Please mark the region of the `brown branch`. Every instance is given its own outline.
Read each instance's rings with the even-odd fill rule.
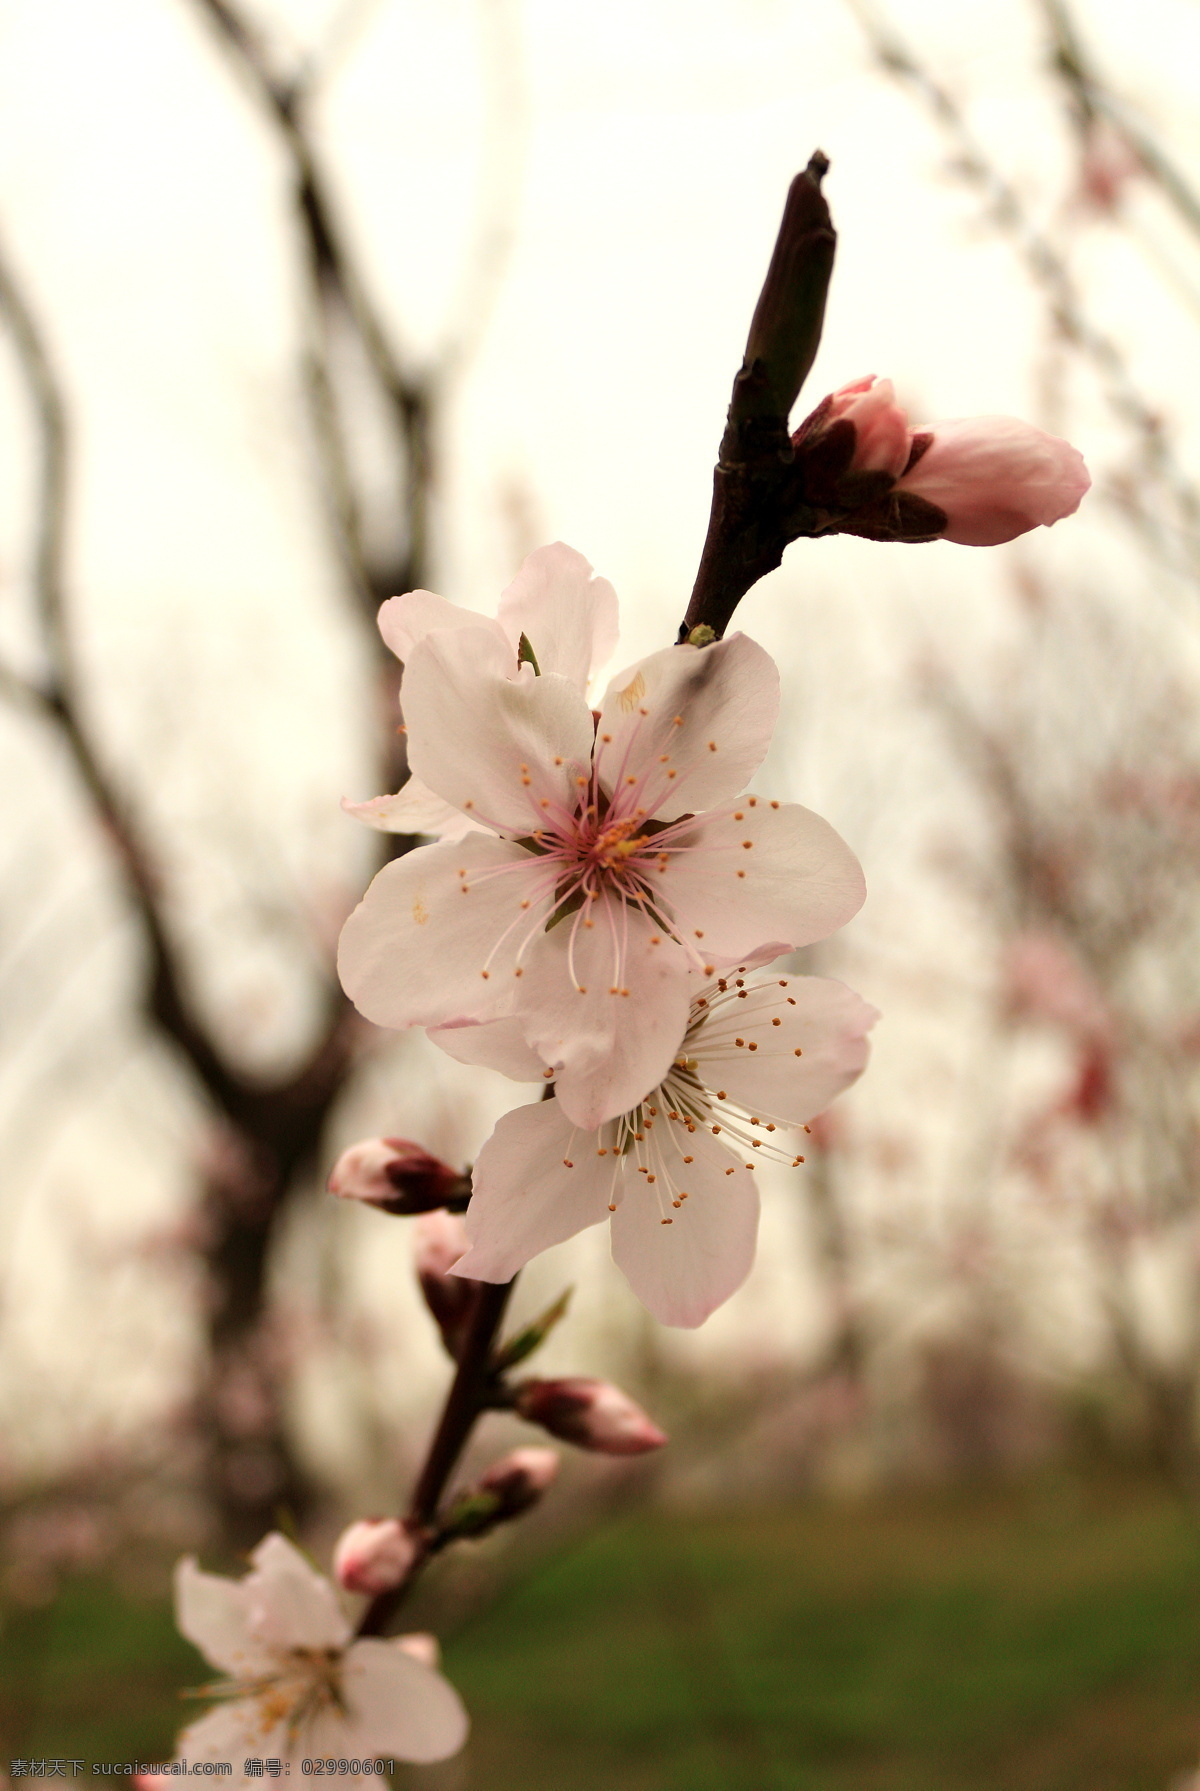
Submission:
[[[20,371],[29,393],[38,441],[39,461],[37,485],[33,583],[49,666],[48,682],[39,694],[51,708],[74,684],[74,671],[64,616],[63,587],[68,450],[65,406],[40,333],[4,247],[0,245],[0,314],[9,332]]]
[[[790,413],[818,350],[837,237],[820,187],[829,162],[819,150],[791,184],[775,246],[751,325],[741,368],[736,377],[715,471],[709,525],[696,580],[678,638],[682,644],[699,628],[708,640],[723,635],[740,600],[756,582],[779,565],[786,546],[800,535],[815,532],[818,514],[806,504],[788,428]]]
[[[435,1518],[438,1505],[459,1456],[479,1416],[488,1408],[494,1346],[515,1281],[501,1284],[479,1283],[475,1306],[451,1387],[414,1492],[406,1521],[416,1534],[426,1531]],[[414,1581],[419,1563],[400,1586],[375,1598],[367,1608],[358,1628],[361,1635],[383,1634]]]

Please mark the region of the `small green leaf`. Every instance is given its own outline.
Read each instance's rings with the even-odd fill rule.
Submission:
[[[687,638],[687,644],[702,648],[712,644],[717,638],[715,630],[707,624],[699,624],[690,631]]]
[[[573,1292],[573,1287],[568,1287],[550,1307],[501,1346],[494,1360],[494,1368],[497,1373],[513,1368],[533,1353],[565,1315]]]
[[[541,676],[540,668],[532,646],[527,636],[522,632],[519,638],[518,649],[518,664],[530,664],[533,668],[535,676]]]

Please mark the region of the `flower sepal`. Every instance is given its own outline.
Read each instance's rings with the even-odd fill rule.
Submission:
[[[507,1372],[532,1355],[566,1314],[574,1289],[569,1286],[548,1308],[499,1347],[493,1360],[493,1372],[499,1375]]]

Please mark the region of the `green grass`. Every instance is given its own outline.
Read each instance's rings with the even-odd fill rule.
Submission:
[[[633,1516],[550,1560],[447,1642],[446,1666],[472,1708],[474,1728],[466,1759],[407,1777],[411,1785],[459,1791],[913,1791],[1166,1791],[1172,1777],[1200,1759],[1200,1527],[1163,1491],[1143,1484],[1107,1483],[1087,1489],[1066,1484],[1008,1492],[916,1497],[691,1519],[659,1513]],[[27,1755],[116,1759],[165,1751],[180,1710],[175,1688],[199,1677],[196,1663],[160,1611],[123,1602],[101,1586],[76,1585],[49,1612],[18,1615],[0,1633],[0,1722],[26,1725],[8,1745]]]

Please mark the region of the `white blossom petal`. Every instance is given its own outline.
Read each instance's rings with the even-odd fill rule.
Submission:
[[[481,1023],[465,1022],[430,1029],[427,1037],[449,1056],[464,1064],[493,1069],[519,1082],[543,1082],[544,1063],[526,1041],[521,1022],[515,1016]]]
[[[665,1076],[685,1029],[691,993],[687,958],[678,945],[638,909],[604,897],[558,922],[531,947],[526,974],[517,993],[517,1012],[531,1047],[555,1073],[557,1098],[573,1122],[590,1128],[632,1107]]]
[[[538,1253],[607,1218],[616,1161],[610,1153],[599,1157],[596,1135],[575,1128],[554,1099],[520,1107],[503,1116],[481,1151],[473,1170],[473,1194],[464,1219],[472,1247],[455,1265],[451,1273],[493,1282],[505,1282]]]
[[[483,834],[417,849],[388,864],[376,876],[342,930],[337,966],[345,992],[367,1018],[387,1027],[436,1026],[464,1018],[490,1019],[510,1010],[517,957],[523,938],[547,911],[550,898],[536,857],[505,841]]]
[[[410,766],[429,788],[475,820],[517,838],[529,836],[550,817],[573,815],[578,799],[577,778],[588,774],[593,738],[594,720],[581,693],[567,680],[550,674],[538,678],[527,664],[516,678],[508,675],[508,643],[480,629],[433,632],[413,648],[402,682],[401,703],[407,722]]]
[[[466,1712],[456,1691],[441,1674],[416,1659],[395,1640],[364,1638],[353,1643],[346,1655],[343,1686],[350,1722],[350,1738],[360,1755],[388,1754],[409,1762],[422,1763],[444,1759],[457,1752],[465,1741],[469,1725]]]
[[[331,1582],[309,1564],[299,1550],[283,1536],[275,1531],[262,1540],[251,1554],[252,1570],[240,1584],[250,1613],[251,1632],[266,1646],[279,1652],[300,1648],[317,1649],[342,1648],[352,1633]]]
[[[639,802],[650,814],[669,817],[710,808],[736,797],[763,761],[770,742],[779,708],[779,676],[774,662],[760,645],[740,633],[704,649],[682,646],[663,649],[624,671],[612,681],[603,700],[597,738],[597,761],[605,787],[614,792],[630,779],[637,780]]]
[[[709,1088],[721,1088],[733,1102],[784,1123],[800,1125],[820,1113],[861,1074],[869,1054],[867,1035],[879,1012],[841,982],[813,976],[747,981],[747,998],[716,1007],[711,1018],[690,1034],[687,1051],[696,1061],[700,1078]]]
[[[508,642],[503,630],[496,621],[425,590],[417,590],[385,600],[378,613],[378,626],[385,643],[401,661],[407,662],[416,644],[434,630],[481,628],[494,634],[507,649]],[[510,652],[512,672],[516,669],[515,643]]]
[[[760,1202],[753,1175],[708,1132],[700,1128],[690,1137],[669,1126],[656,1130],[658,1176],[654,1187],[640,1185],[647,1179],[627,1171],[626,1190],[612,1221],[612,1255],[642,1303],[664,1324],[696,1328],[743,1283],[753,1263]],[[673,1209],[668,1197],[654,1198],[671,1183],[689,1196],[679,1209]],[[684,1164],[681,1136],[687,1139],[692,1164]]]
[[[429,835],[447,839],[458,839],[473,831],[487,831],[482,825],[435,794],[417,778],[410,776],[399,792],[356,803],[344,797],[341,804],[344,811],[374,829],[394,834]]]
[[[719,960],[733,961],[767,941],[785,941],[794,948],[822,939],[852,918],[865,900],[865,882],[858,860],[827,821],[799,805],[770,803],[761,798],[745,797],[730,810],[699,815],[653,877],[683,936],[701,941],[703,951]]]
[[[235,1678],[247,1677],[270,1668],[272,1656],[250,1629],[250,1609],[239,1581],[201,1571],[192,1556],[178,1562],[174,1577],[176,1621],[181,1633],[216,1667]]]
[[[591,565],[582,555],[559,541],[530,553],[500,599],[498,618],[515,650],[522,632],[531,644],[541,672],[562,675],[584,693],[591,674],[609,659],[617,646],[618,606],[616,592],[607,580],[594,575]]]

